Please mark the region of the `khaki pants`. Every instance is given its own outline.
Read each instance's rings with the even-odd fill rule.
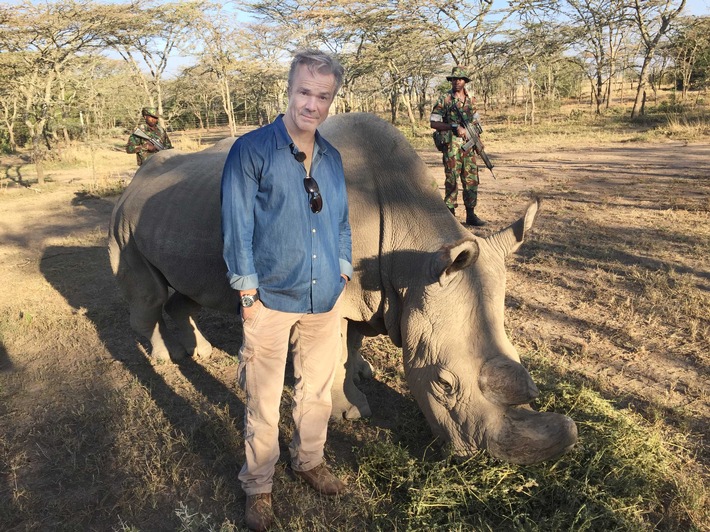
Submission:
[[[284,376],[291,330],[294,329],[294,358],[293,362],[295,383],[293,407],[295,430],[290,447],[291,465],[294,470],[308,471],[323,462],[324,448],[332,405],[331,389],[337,365],[341,359],[340,297],[333,309],[327,313],[315,314],[286,313],[269,309],[260,305],[257,314],[243,323],[243,342],[239,355],[239,381],[246,394],[244,429],[246,460],[239,474],[243,490],[248,496],[271,492],[274,469],[280,453],[278,438],[279,409],[284,383]]]

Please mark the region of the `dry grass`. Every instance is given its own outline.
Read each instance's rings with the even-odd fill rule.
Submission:
[[[482,236],[517,217],[531,192],[545,195],[541,217],[524,247],[510,260],[506,327],[542,393],[534,407],[567,413],[579,423],[580,443],[571,453],[552,463],[526,467],[503,464],[481,453],[460,464],[445,457],[406,388],[399,350],[383,337],[367,341],[364,352],[376,367],[376,380],[361,384],[376,407],[372,419],[331,425],[327,460],[350,485],[349,494],[335,499],[319,497],[288,474],[286,444],[294,427],[286,415],[282,424],[282,457],[275,476],[276,530],[698,530],[708,530],[708,356],[710,344],[708,281],[710,186],[701,153],[686,165],[681,159],[656,163],[652,156],[661,146],[651,144],[639,163],[622,143],[593,159],[599,140],[583,128],[538,137],[517,129],[506,148],[498,152],[504,133],[494,143],[501,173],[497,183],[483,177],[481,212],[491,223]],[[176,366],[150,363],[143,343],[129,331],[127,309],[115,290],[106,252],[106,224],[117,193],[133,167],[132,157],[111,149],[104,155],[100,148],[93,154],[96,173],[119,172],[97,180],[87,164],[85,150],[72,155],[76,167],[53,167],[52,180],[41,192],[9,187],[0,197],[3,205],[0,282],[4,288],[0,316],[0,528],[4,530],[242,531],[244,497],[236,477],[243,457],[241,392],[235,387],[235,356],[241,339],[238,322],[230,317],[205,311],[198,321],[217,349],[213,357]],[[441,167],[437,153],[425,152],[433,170]],[[570,151],[585,138],[589,151]],[[570,137],[566,150],[549,149]],[[282,400],[288,412],[290,387]]]

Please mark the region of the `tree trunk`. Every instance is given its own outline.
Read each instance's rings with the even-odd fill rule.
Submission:
[[[643,116],[646,97],[645,87],[648,83],[649,69],[651,55],[647,54],[644,59],[639,77],[639,81],[635,100],[630,117],[633,118],[639,113]]]
[[[399,91],[393,88],[390,95],[391,115],[391,122],[394,126],[397,120],[398,112],[399,95]]]

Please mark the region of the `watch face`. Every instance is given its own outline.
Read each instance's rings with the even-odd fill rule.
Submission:
[[[250,307],[254,304],[254,300],[253,296],[249,295],[245,295],[247,296],[242,296],[241,301],[241,305],[246,308]]]

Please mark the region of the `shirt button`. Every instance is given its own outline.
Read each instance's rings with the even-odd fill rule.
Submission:
[[[312,254],[312,258],[315,259],[318,257],[314,254],[313,256]]]
[[[312,280],[312,284],[316,284],[316,280],[314,280],[316,279]]]
[[[316,229],[314,227],[312,230],[312,233],[316,233]]]

